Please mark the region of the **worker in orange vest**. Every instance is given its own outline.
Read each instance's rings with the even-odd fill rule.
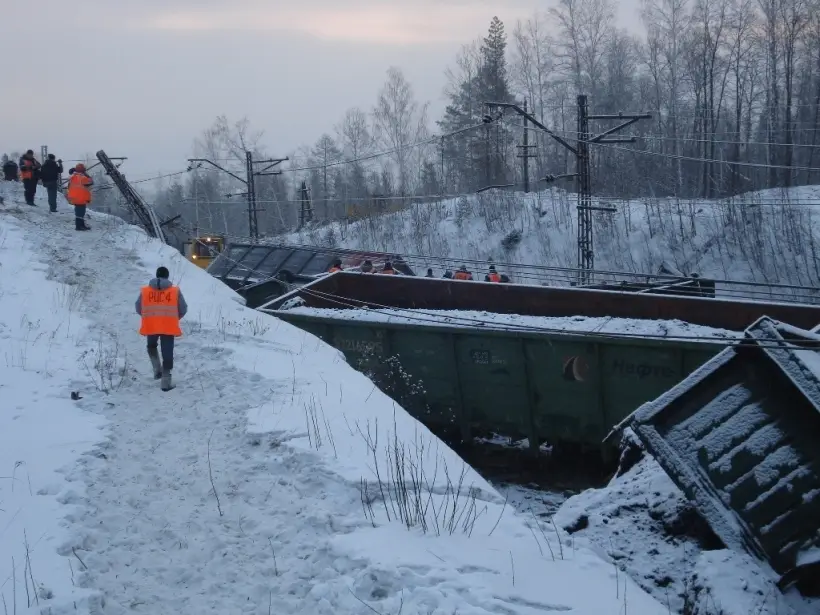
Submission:
[[[497,273],[495,265],[489,265],[489,273],[485,277],[485,282],[501,283],[502,279],[501,275]]]
[[[68,184],[68,188],[66,197],[69,203],[74,206],[75,214],[75,230],[80,231],[86,231],[91,229],[85,224],[85,218],[87,206],[91,203],[92,197],[90,187],[93,186],[93,181],[86,171],[85,165],[79,162],[75,167],[69,170],[70,178]]]
[[[457,272],[453,276],[455,280],[469,281],[473,280],[472,273],[467,270],[466,265],[462,265]]]
[[[330,273],[334,273],[343,270],[342,265],[341,259],[335,259],[332,266],[331,267],[328,271]]]
[[[152,365],[154,378],[161,380],[161,389],[168,392],[174,387],[172,383],[173,358],[175,338],[182,336],[180,321],[187,312],[188,306],[179,288],[170,282],[168,269],[160,266],[156,272],[156,277],[143,287],[136,302],[136,311],[141,317],[140,334],[147,337],[147,351]],[[158,346],[161,351],[162,359],[161,364]]]
[[[20,173],[20,177],[24,185],[24,197],[27,204],[33,206],[35,205],[34,201],[41,165],[34,157],[33,150],[29,149],[20,159],[19,163]]]
[[[381,274],[396,275],[396,272],[389,261],[387,261],[384,265],[382,271],[380,272]]]

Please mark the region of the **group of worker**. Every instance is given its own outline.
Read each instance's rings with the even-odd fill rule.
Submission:
[[[147,351],[155,380],[160,380],[162,391],[169,391],[174,388],[171,375],[174,364],[174,339],[182,335],[180,321],[187,312],[187,305],[179,288],[170,282],[168,268],[159,267],[154,278],[142,288],[134,306],[141,319],[139,333],[147,338]],[[42,183],[48,193],[49,208],[52,213],[57,211],[57,193],[60,187],[63,170],[62,161],[50,153],[42,164],[35,158],[32,149],[19,158],[19,164],[4,154],[2,158],[3,180],[10,182],[22,182],[24,186],[24,197],[27,204],[33,207],[38,183]],[[80,163],[68,171],[70,176],[67,185],[66,198],[75,208],[75,227],[77,231],[91,230],[85,223],[86,208],[92,200],[90,188],[93,184],[84,164]]]
[[[3,177],[5,181],[22,181],[24,188],[24,199],[28,205],[35,206],[35,197],[38,184],[41,183],[47,189],[49,209],[52,213],[57,212],[57,195],[62,183],[61,176],[64,170],[62,160],[56,158],[54,154],[48,154],[47,159],[42,164],[35,158],[33,150],[29,149],[19,158],[19,164],[4,154],[2,158]],[[85,222],[86,213],[92,199],[91,189],[94,180],[89,176],[84,163],[79,163],[69,170],[70,177],[67,182],[66,199],[74,207],[75,219],[75,231],[86,231],[91,229]]]
[[[472,272],[467,269],[466,265],[461,265],[459,269],[454,273],[448,270],[444,273],[443,278],[452,279],[462,281],[473,281],[474,279]],[[484,282],[499,283],[509,283],[509,279],[506,275],[498,273],[494,264],[490,264],[487,273],[484,278]],[[431,269],[428,269],[427,276],[425,277],[434,277]]]
[[[363,273],[374,273],[392,275],[397,274],[390,261],[386,261],[380,271],[376,271],[371,260],[364,260],[358,269]],[[459,269],[454,273],[449,270],[445,271],[442,277],[446,279],[452,279],[462,281],[470,281],[474,280],[473,274],[467,269],[466,265],[461,265]],[[508,283],[510,279],[506,276],[497,272],[495,265],[490,264],[488,272],[485,276],[484,281],[494,283]],[[327,273],[334,273],[339,271],[343,271],[342,259],[336,258]],[[427,268],[426,278],[435,278],[432,268]]]

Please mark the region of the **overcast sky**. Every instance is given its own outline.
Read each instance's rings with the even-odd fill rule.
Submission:
[[[550,0],[77,0],[38,0],[34,4],[4,0],[0,18],[0,43],[5,51],[0,78],[0,152],[47,146],[66,160],[104,149],[111,156],[129,156],[125,169],[130,180],[184,168],[193,140],[221,113],[234,120],[246,115],[255,127],[265,132],[263,142],[271,155],[282,155],[331,131],[347,107],[371,108],[389,65],[401,66],[420,99],[430,101],[433,120],[443,109],[444,71],[461,44],[485,33],[492,17],[497,14],[511,33],[516,20],[550,7]],[[618,26],[635,30],[637,0],[619,0]]]

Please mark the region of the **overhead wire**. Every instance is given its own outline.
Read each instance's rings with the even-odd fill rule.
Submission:
[[[596,270],[591,274],[598,278],[609,278],[598,283],[620,287],[608,289],[626,291],[633,290],[646,291],[646,286],[639,280],[674,283],[687,282],[694,284],[700,282],[714,283],[720,298],[743,300],[791,303],[816,304],[820,299],[820,288],[790,284],[755,282],[727,279],[718,279],[618,271]],[[581,269],[574,267],[563,267],[517,263],[509,263],[434,255],[396,254],[405,262],[412,266],[428,267],[433,264],[441,268],[454,268],[460,264],[483,267],[493,264],[511,273],[519,280],[541,284],[545,282],[557,282],[571,287]],[[339,256],[368,252],[364,250],[327,247],[271,241],[255,243],[248,238],[230,234],[214,233],[229,239],[240,239],[240,245],[247,246],[246,251],[253,246],[273,248],[278,247],[303,250]],[[250,277],[251,272],[261,274],[264,279],[272,277],[270,273],[258,271],[228,256],[225,250],[222,254]],[[704,296],[698,288],[691,289],[679,288],[676,294],[683,295]]]
[[[803,143],[794,143],[790,144],[773,142],[749,141],[733,141],[717,139],[710,139],[687,137],[683,136],[675,137],[653,133],[636,133],[619,135],[625,138],[633,138],[646,140],[694,143],[701,143],[729,145],[772,147],[792,147],[799,148],[820,149],[820,143],[815,144]],[[576,139],[580,133],[570,130],[554,130],[555,133],[568,138]],[[517,129],[532,132],[544,134],[543,131],[535,127],[516,125],[512,125]],[[717,135],[719,133],[709,133]]]
[[[683,155],[669,154],[662,153],[649,150],[639,150],[632,148],[621,147],[610,143],[604,143],[589,141],[590,145],[594,145],[608,149],[613,149],[636,154],[640,154],[679,160],[684,160],[705,163],[713,163],[734,166],[773,169],[784,169],[788,170],[820,172],[820,168],[762,163],[701,158]]]
[[[338,161],[319,166],[288,169],[289,171],[322,169],[332,166],[353,163],[364,160],[370,160],[399,151],[404,148],[396,148],[375,153],[352,160]],[[730,161],[712,160],[682,156],[668,155],[656,152],[638,150],[631,148],[620,148],[614,148],[635,153],[656,155],[706,162],[734,164]],[[449,195],[436,194],[437,195],[394,196],[384,197],[383,200],[409,200],[455,198],[462,195],[455,194]],[[447,135],[438,135],[404,147],[407,148],[414,147],[428,143],[432,143],[443,138],[471,130],[487,124],[481,123],[461,129]],[[793,167],[781,165],[770,165],[751,163],[733,163],[745,166],[758,166],[770,168],[784,168],[800,170],[820,170],[803,167]],[[131,183],[140,183],[183,174],[186,170],[154,177],[138,180]],[[278,199],[274,201],[257,201],[261,203],[280,203],[285,202],[289,203],[300,202],[300,199]],[[370,197],[355,197],[347,200],[370,200]],[[770,204],[758,200],[754,205]],[[776,205],[789,204],[777,202]],[[611,144],[594,144],[611,146]],[[811,203],[812,206],[818,203]]]
[[[769,142],[745,141],[730,141],[706,139],[697,139],[685,137],[676,137],[663,136],[649,133],[645,134],[639,133],[630,135],[623,135],[624,138],[633,138],[647,140],[663,140],[675,142],[687,142],[725,144],[749,146],[774,147],[790,147],[816,149],[820,149],[820,143],[816,144],[792,143],[792,144]],[[764,166],[768,168],[777,168],[812,171],[820,171],[820,168],[811,168],[783,165],[771,165],[764,163],[745,163],[728,160],[720,160],[680,156],[680,159],[698,162],[713,162],[729,164],[741,164],[745,166]],[[577,140],[580,133],[572,130],[553,130],[554,134],[573,140]],[[545,132],[537,127],[512,124],[512,127],[518,130],[531,132],[547,136]],[[649,150],[639,150],[623,147],[614,147],[618,149],[639,153],[655,154],[665,156],[675,156]],[[601,143],[590,140],[589,145],[614,145],[609,143]]]
[[[278,279],[278,281],[291,291],[295,290],[342,305],[350,309],[362,310],[390,316],[395,314],[385,313],[380,310],[389,310],[393,312],[405,312],[409,315],[400,317],[409,320],[434,323],[438,326],[447,326],[441,322],[442,316],[450,321],[460,322],[470,326],[487,328],[488,323],[492,327],[523,332],[591,336],[598,338],[619,339],[655,339],[671,341],[721,342],[726,343],[728,338],[721,336],[675,336],[650,334],[608,333],[566,330],[556,328],[514,323],[493,323],[464,316],[443,315],[423,310],[393,307],[369,301],[365,302],[352,298],[315,290],[305,286],[296,286]],[[227,256],[223,251],[219,256],[228,260],[250,272],[255,270]],[[210,246],[206,246],[214,254],[218,253]],[[377,273],[361,275],[381,275]],[[371,305],[380,309],[372,309]],[[728,346],[738,342],[730,342]]]
[[[172,172],[152,177],[132,181],[128,180],[131,185],[139,184],[177,176],[182,175],[190,171],[187,169],[182,171]]]
[[[464,326],[518,331],[524,333],[534,333],[555,335],[592,337],[598,339],[621,340],[657,340],[706,343],[712,345],[721,344],[725,347],[730,347],[745,341],[741,333],[737,333],[737,338],[733,340],[723,336],[650,334],[646,333],[632,333],[568,330],[559,328],[507,322],[500,323],[444,313],[449,311],[430,312],[423,310],[388,306],[371,301],[365,301],[313,289],[305,285],[300,286],[289,284],[282,280],[278,280],[290,293],[294,290],[354,310],[377,313],[388,317],[395,316],[407,320],[425,323],[433,323],[434,326],[441,327],[453,322],[460,323]],[[225,252],[217,253],[210,245],[204,244],[215,257],[220,257],[233,262],[235,267],[243,267],[243,271],[260,273],[228,256]],[[811,346],[820,350],[820,339]],[[519,315],[528,318],[552,318],[543,317]],[[273,278],[267,273],[265,275],[268,280]],[[783,347],[779,343],[772,347]],[[363,275],[381,275],[377,273]],[[444,317],[448,322],[441,322]],[[716,329],[713,327],[703,327],[709,329]],[[268,310],[269,314],[276,310]]]
[[[619,146],[615,144],[589,140],[589,145],[603,146],[612,149],[639,154],[652,155],[666,158],[705,163],[711,163],[758,168],[772,168],[801,171],[820,172],[820,168],[789,165],[735,161],[723,159],[712,159],[644,150]],[[560,136],[577,140],[580,132],[569,130],[553,130],[552,132]],[[536,127],[525,126],[518,124],[510,124],[513,128],[545,134],[543,130]],[[800,144],[770,143],[760,144],[775,147],[786,147],[796,146]],[[820,144],[816,145],[803,144],[807,147],[820,149]],[[638,138],[646,139],[651,137],[644,135],[632,135]],[[702,140],[707,143],[720,143],[720,141]],[[746,143],[737,143],[746,145]]]
[[[783,285],[793,292],[775,292],[771,289],[778,286],[766,283],[758,282],[756,288],[769,288],[769,291],[751,290],[744,292],[729,288],[721,288],[723,294],[745,298],[756,299],[761,296],[769,300],[780,298],[793,302],[802,299],[806,299],[813,303],[816,299],[816,294],[806,294],[798,295],[790,285]],[[436,255],[405,256],[408,260],[417,259],[426,264],[433,262],[445,262],[449,258]],[[406,197],[392,197],[398,200],[404,200],[454,198],[461,195],[442,195],[438,194]],[[602,274],[622,277],[645,277],[647,274],[637,274],[633,272],[593,272],[597,275]],[[785,202],[757,200],[747,205],[768,205],[779,206],[797,204],[792,201]],[[542,281],[546,278],[542,275],[531,275],[520,271],[516,272],[520,279]],[[640,206],[646,204],[639,201],[634,203],[620,199],[602,197],[598,200],[630,205],[635,204]],[[565,278],[557,281],[570,282],[573,273],[560,275],[552,274],[550,281],[556,281],[556,278]],[[300,202],[297,200],[283,199],[276,201],[259,201],[263,203]],[[742,285],[736,280],[724,280],[717,282],[732,285]],[[508,264],[509,269],[513,270],[525,266],[520,264]],[[450,259],[450,262],[466,262],[470,259]],[[624,289],[628,290],[635,285],[627,282]],[[816,289],[805,287],[804,290],[816,293]],[[815,202],[800,204],[815,206],[820,204]],[[707,204],[701,201],[694,201],[700,206]],[[231,236],[246,241],[250,240],[239,236]],[[317,249],[316,246],[302,246],[311,249]],[[720,203],[709,202],[708,205],[716,205]]]
[[[432,136],[413,143],[361,156],[357,158],[331,162],[325,164],[291,168],[283,168],[281,172],[296,172],[318,170],[322,170],[326,168],[366,161],[433,143],[445,138],[449,138],[457,135],[486,125],[486,123],[482,122],[445,134]]]

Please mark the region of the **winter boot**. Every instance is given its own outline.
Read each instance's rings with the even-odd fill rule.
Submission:
[[[162,377],[162,369],[160,360],[159,355],[156,349],[149,349],[148,354],[152,365],[154,378],[156,381]]]
[[[165,392],[172,390],[175,387],[172,383],[172,377],[171,370],[163,370],[161,376],[161,390]]]

